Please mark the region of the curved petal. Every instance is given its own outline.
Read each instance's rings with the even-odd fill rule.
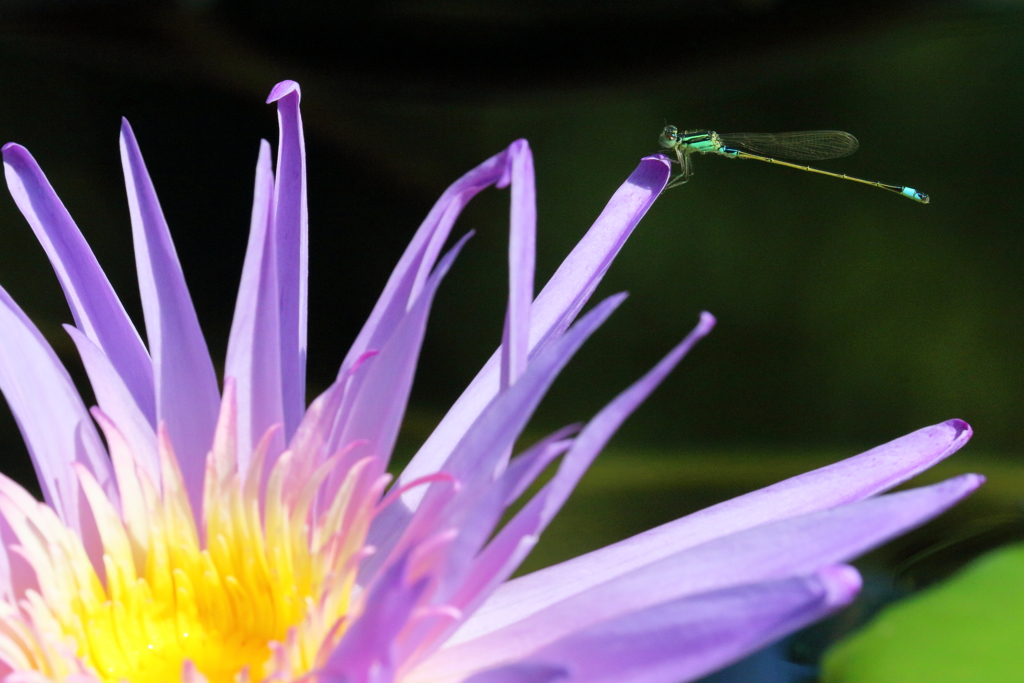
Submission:
[[[65,329],[75,343],[100,407],[110,421],[115,425],[127,444],[133,461],[143,469],[153,482],[160,482],[155,432],[135,402],[121,376],[101,349],[77,328],[65,325]]]
[[[505,388],[515,381],[525,370],[529,348],[530,320],[530,310],[533,299],[536,229],[536,209],[534,171],[532,154],[526,140],[518,140],[509,146],[509,178],[511,186],[511,198],[509,248],[509,296],[502,342],[501,387]],[[500,188],[506,186],[503,180],[496,184]]]
[[[393,652],[395,639],[406,625],[412,612],[427,588],[427,580],[423,579],[411,584],[406,575],[407,560],[403,558],[388,568],[370,590],[363,613],[347,631],[339,644],[330,655],[319,676],[322,680],[334,683],[392,683],[394,672]]]
[[[271,223],[273,208],[273,177],[270,147],[266,141],[261,141],[257,166],[250,232],[226,355],[224,376],[235,380],[237,407],[237,439],[240,471],[246,471],[253,449],[270,427],[284,422],[280,344],[282,332],[280,328],[278,272],[275,243],[272,237]],[[284,438],[278,433],[268,449],[266,467],[271,468],[284,447]]]
[[[121,378],[139,409],[154,429],[156,424],[153,373],[151,361],[140,337],[85,239],[34,159],[24,147],[11,143],[2,147],[8,189],[43,247],[56,273],[70,307],[76,325],[107,357]]]
[[[301,93],[297,83],[287,80],[279,83],[272,89],[267,102],[277,102],[280,135],[274,193],[273,220],[278,272],[281,375],[286,441],[291,437],[302,418],[305,408],[305,383],[307,339],[308,263],[308,223],[304,137],[299,105]]]
[[[467,614],[473,613],[496,586],[510,576],[563,505],[589,466],[625,420],[667,376],[697,342],[709,333],[715,322],[714,317],[705,312],[695,329],[654,367],[601,410],[579,433],[551,481],[499,531],[485,549],[474,560],[472,569],[452,604]]]
[[[337,433],[332,436],[325,456],[354,443],[358,443],[346,456],[346,461],[355,462],[369,455],[377,458],[381,468],[386,466],[394,446],[409,397],[433,299],[437,289],[466,242],[474,233],[467,233],[442,259],[428,280],[421,295],[402,319],[380,352],[362,365],[352,378],[347,394],[347,404],[337,426]],[[330,500],[347,475],[347,467],[337,467],[325,487],[325,499]]]
[[[412,514],[396,502],[376,517],[367,541],[380,551],[368,559],[362,567],[363,576],[371,575],[390,554],[404,552],[406,545],[419,542],[452,524],[454,518],[462,518],[488,495],[496,467],[524,427],[557,375],[589,336],[598,328],[624,299],[623,293],[604,300],[590,311],[560,339],[532,362],[519,380],[503,393],[488,407],[454,450],[444,470],[458,482],[460,494],[449,502],[450,484],[433,485],[428,488],[424,504]],[[472,521],[474,530],[495,522],[477,516]],[[395,508],[409,517],[396,523],[396,517],[388,517],[388,513]],[[495,501],[503,503],[504,495]]]
[[[651,370],[613,400],[588,423],[575,439],[553,478],[494,538],[481,553],[480,549],[492,533],[507,504],[509,492],[522,487],[519,463],[515,462],[485,494],[465,495],[461,517],[446,517],[443,523],[459,530],[438,591],[440,598],[463,614],[472,614],[500,582],[508,578],[533,546],[540,534],[561,507],[593,460],[622,423],[659,384],[697,342],[711,330],[715,319],[705,312],[698,326]],[[436,632],[424,635],[420,656],[425,656],[459,626],[460,619],[445,622]],[[504,395],[484,415],[494,410],[503,413]],[[523,381],[535,372],[536,365],[531,365]],[[480,468],[484,473],[491,471],[486,460]],[[471,485],[484,491],[487,481]],[[417,514],[425,513],[428,508],[421,508]],[[525,454],[528,468],[530,455]]]
[[[560,336],[586,303],[626,240],[669,180],[670,166],[665,156],[646,157],[613,196],[588,232],[562,263],[531,306],[530,353],[535,355],[544,344]],[[455,445],[497,393],[500,385],[500,351],[496,351],[452,407],[400,476],[399,483],[403,484],[439,470]],[[403,497],[402,504],[415,509],[423,493],[414,491]]]
[[[5,291],[0,287],[0,376],[0,388],[6,398],[27,446],[47,503],[55,510],[63,522],[82,537],[83,530],[79,513],[78,480],[71,463],[78,461],[88,468],[113,502],[118,500],[116,487],[108,459],[93,423],[73,383],[54,352],[35,326]]]
[[[835,464],[796,476],[760,490],[740,496],[584,555],[513,580],[501,586],[488,602],[487,608],[498,611],[513,610],[527,613],[704,542],[759,525],[829,508],[875,495],[907,480],[959,450],[972,437],[971,427],[961,420],[951,420],[912,433]]]
[[[679,599],[626,615],[570,635],[533,654],[526,660],[504,667],[510,670],[564,669],[573,683],[676,683],[690,681],[717,670],[774,641],[830,614],[850,603],[861,587],[860,575],[851,566],[831,566],[809,576],[741,586]],[[494,673],[487,671],[469,677],[465,683],[481,683],[494,680],[528,681],[532,678],[495,678]]]
[[[339,376],[368,351],[381,348],[422,289],[460,212],[474,195],[506,177],[509,151],[506,149],[485,161],[461,177],[446,190],[434,205],[410,242],[388,280],[383,291],[370,315],[343,361]]]
[[[523,610],[508,604],[499,612],[486,603],[424,666],[452,667],[458,665],[468,672],[481,668],[480,661],[498,648],[514,660],[569,634],[635,610],[644,609],[669,600],[728,587],[811,573],[826,565],[846,561],[939,514],[975,490],[984,481],[979,475],[964,475],[935,485],[883,496],[750,529],[691,548],[540,609],[534,604]]]
[[[206,454],[211,446],[220,403],[217,382],[209,352],[202,334],[175,249],[155,191],[130,126],[126,120],[122,120],[120,143],[122,160],[131,218],[140,290],[155,378],[157,421],[165,425],[180,461],[182,473],[193,509],[200,519]]]

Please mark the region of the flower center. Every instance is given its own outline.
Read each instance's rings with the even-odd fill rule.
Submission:
[[[251,681],[292,681],[316,669],[339,640],[348,621],[356,570],[380,489],[367,483],[372,458],[356,463],[314,523],[309,509],[335,459],[315,470],[288,451],[279,458],[267,479],[265,495],[259,496],[262,457],[254,457],[247,477],[236,471],[231,457],[217,461],[216,447],[208,464],[204,496],[204,542],[200,541],[175,459],[165,438],[161,440],[161,492],[139,471],[116,468],[122,508],[134,513],[121,515],[87,470],[79,469],[80,479],[102,541],[103,579],[97,572],[77,534],[63,525],[49,506],[22,501],[17,515],[3,509],[20,542],[20,553],[35,570],[38,590],[27,590],[17,604],[0,603],[0,659],[16,671],[34,671],[54,681],[78,674],[103,682],[160,683],[247,683]]]

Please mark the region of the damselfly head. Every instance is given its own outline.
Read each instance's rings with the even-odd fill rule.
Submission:
[[[679,133],[677,127],[670,125],[666,125],[659,137],[659,144],[664,148],[672,149],[679,141]]]

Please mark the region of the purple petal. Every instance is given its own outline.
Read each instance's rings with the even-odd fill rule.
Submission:
[[[625,298],[625,294],[619,294],[608,298],[598,304],[551,347],[551,351],[540,355],[533,359],[520,381],[506,392],[508,397],[503,396],[491,403],[458,444],[445,464],[444,470],[454,476],[465,487],[471,489],[484,484],[493,474],[497,453],[512,444],[558,374],[591,334],[598,329]]]
[[[644,609],[669,600],[734,586],[811,573],[826,565],[846,561],[939,514],[972,492],[984,481],[979,475],[964,475],[936,485],[878,497],[753,528],[691,548],[539,609],[540,600],[524,605],[486,603],[448,642],[447,647],[435,656],[439,661],[471,663],[491,650],[504,648],[512,659],[522,656],[569,634],[635,610]],[[568,576],[568,582],[582,577]]]
[[[386,465],[394,446],[408,400],[434,294],[463,246],[473,233],[468,233],[446,254],[428,280],[422,294],[400,322],[387,342],[377,355],[367,360],[354,376],[347,392],[349,404],[343,407],[344,414],[339,418],[338,433],[333,435],[327,446],[326,455],[358,442],[345,459],[352,462],[367,456],[378,457],[381,468]],[[324,488],[323,500],[331,500],[347,474],[347,467],[337,467]]]
[[[130,125],[123,119],[120,140],[122,160],[131,218],[140,291],[154,371],[158,423],[164,423],[176,453],[193,510],[200,519],[206,455],[211,446],[220,404],[217,382],[210,357],[159,202]]]
[[[73,383],[54,352],[35,326],[4,290],[0,288],[0,376],[0,388],[5,396],[27,446],[46,501],[67,525],[82,535],[78,503],[78,480],[72,465],[76,461],[86,466],[114,502],[118,500],[116,487],[108,458],[90,417]]]
[[[952,420],[919,430],[859,455],[713,506],[617,543],[506,583],[490,599],[488,607],[501,611],[513,606],[528,612],[709,540],[759,525],[863,499],[897,485],[954,453],[968,441],[972,433],[970,427],[960,420]]]
[[[153,428],[156,424],[152,363],[140,337],[95,257],[78,228],[33,158],[25,148],[12,143],[3,147],[5,173],[10,192],[41,243],[57,275],[70,307],[76,326],[101,349],[122,379],[134,400]]]
[[[531,655],[527,660],[505,667],[509,669],[565,669],[574,683],[678,683],[693,680],[721,668],[782,637],[820,619],[849,604],[860,588],[861,582],[857,570],[847,566],[831,566],[811,576],[742,586],[676,600],[624,616],[571,635]],[[495,678],[493,673],[483,672],[468,678],[466,683],[508,679]]]
[[[406,577],[406,560],[404,558],[388,567],[374,585],[366,601],[366,606],[361,615],[347,631],[318,675],[319,679],[329,683],[387,683],[393,680],[394,667],[393,656],[396,638],[408,623],[411,614],[427,587],[425,579],[410,585]]]
[[[563,428],[546,437],[514,458],[502,477],[508,490],[505,505],[512,505],[526,490],[547,466],[571,447],[573,442],[572,437],[580,431],[581,425],[575,424]]]
[[[514,476],[493,481],[495,468],[524,426],[552,380],[590,333],[600,325],[618,303],[613,299],[601,303],[530,364],[518,382],[501,395],[488,408],[455,450],[444,472],[454,475],[460,486],[458,495],[452,496],[450,486],[435,488],[429,492],[408,528],[402,542],[391,553],[399,553],[444,533],[447,529],[458,529],[458,534],[448,546],[443,562],[436,562],[434,602],[454,607],[461,612],[464,605],[473,601],[481,587],[489,587],[491,574],[474,573],[473,559],[492,533],[504,510],[511,490],[521,485],[522,473],[514,472]],[[408,648],[423,656],[433,649],[457,624],[457,618],[437,622],[417,630],[409,636]]]
[[[362,570],[364,576],[369,576],[390,553],[403,553],[405,547],[421,541],[449,525],[451,518],[473,508],[488,491],[496,467],[520,433],[555,377],[589,336],[598,328],[625,298],[624,293],[609,298],[598,304],[560,339],[532,361],[521,378],[489,406],[455,449],[444,470],[460,483],[460,494],[449,507],[448,486],[430,485],[424,503],[410,520],[408,510],[395,502],[375,518],[367,542],[380,551],[364,563]],[[495,522],[480,515],[466,522],[475,528]],[[396,545],[402,531],[403,544]]]
[[[125,383],[103,351],[77,328],[65,324],[65,329],[71,337],[77,348],[99,405],[102,410],[115,425],[129,446],[135,463],[141,467],[155,484],[161,482],[157,452],[156,433],[133,399]]]
[[[509,151],[504,150],[465,174],[447,189],[438,200],[410,242],[391,275],[373,310],[346,356],[339,374],[343,374],[356,360],[369,350],[381,348],[422,289],[461,210],[475,194],[506,177]]]
[[[237,445],[240,471],[246,471],[252,450],[271,426],[285,422],[283,412],[277,263],[274,241],[271,237],[272,202],[274,189],[270,147],[266,141],[261,141],[256,175],[250,234],[228,343],[224,375],[235,379],[238,423]],[[278,434],[268,450],[266,467],[270,469],[285,445],[282,435]]]
[[[698,341],[709,333],[715,322],[713,316],[705,312],[695,329],[653,368],[600,411],[577,436],[554,477],[496,536],[476,560],[468,578],[463,583],[462,589],[452,604],[470,615],[498,584],[510,576],[560,509],[590,465],[622,423],[655,389]]]
[[[506,508],[511,505],[553,459],[565,452],[572,444],[572,438],[566,438],[579,430],[579,425],[572,425],[555,432],[515,458],[500,479],[489,486],[469,495],[471,504],[463,504],[444,518],[444,525],[460,531],[448,546],[444,561],[436,564],[435,580],[437,586],[432,597],[433,604],[442,604],[455,611],[455,616],[426,625],[415,632],[415,636],[406,639],[408,649],[418,661],[437,648],[462,620],[463,608],[488,585],[495,572],[485,573],[478,571],[481,561],[475,559]],[[532,538],[527,543],[531,549],[536,539]]]
[[[509,253],[509,296],[502,342],[501,387],[506,388],[516,380],[526,368],[529,346],[530,321],[534,279],[536,229],[536,208],[533,160],[527,140],[518,140],[508,147],[510,162],[511,199]],[[499,188],[505,186],[504,180],[496,184]]]
[[[466,683],[517,683],[551,683],[569,678],[569,669],[558,665],[531,663],[524,662],[493,669],[489,669],[473,675]],[[416,682],[420,680],[414,671],[411,680]]]
[[[308,225],[304,136],[299,108],[300,88],[294,81],[282,81],[273,88],[267,102],[277,102],[280,134],[274,197],[274,229],[278,274],[281,369],[286,441],[294,433],[305,411],[305,373],[307,346],[308,253]]]
[[[646,157],[614,195],[589,231],[564,261],[531,306],[530,353],[535,355],[541,346],[561,335],[585,304],[626,240],[667,183],[670,167],[664,156]],[[420,449],[399,478],[400,485],[437,471],[448,457],[452,449],[498,392],[500,384],[500,352],[495,352]],[[421,498],[414,494],[403,498],[403,504],[415,508]]]

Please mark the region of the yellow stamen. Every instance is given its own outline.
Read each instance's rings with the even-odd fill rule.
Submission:
[[[203,535],[199,535],[170,442],[161,429],[158,440],[161,482],[159,489],[133,460],[115,426],[103,419],[124,509],[118,512],[87,469],[78,467],[80,483],[102,539],[104,577],[97,574],[78,535],[63,525],[50,508],[14,491],[8,479],[0,489],[0,509],[20,541],[17,550],[35,570],[39,590],[27,590],[16,605],[0,601],[0,661],[28,678],[63,682],[71,676],[111,683],[165,683],[294,681],[316,669],[318,659],[338,642],[352,618],[351,594],[376,500],[362,480],[371,473],[371,458],[354,465],[315,527],[310,529],[310,508],[335,459],[309,472],[308,455],[285,451],[267,476],[262,506],[258,494],[268,438],[263,439],[244,473],[238,470],[234,439],[233,396],[226,392],[216,440],[206,468]]]

